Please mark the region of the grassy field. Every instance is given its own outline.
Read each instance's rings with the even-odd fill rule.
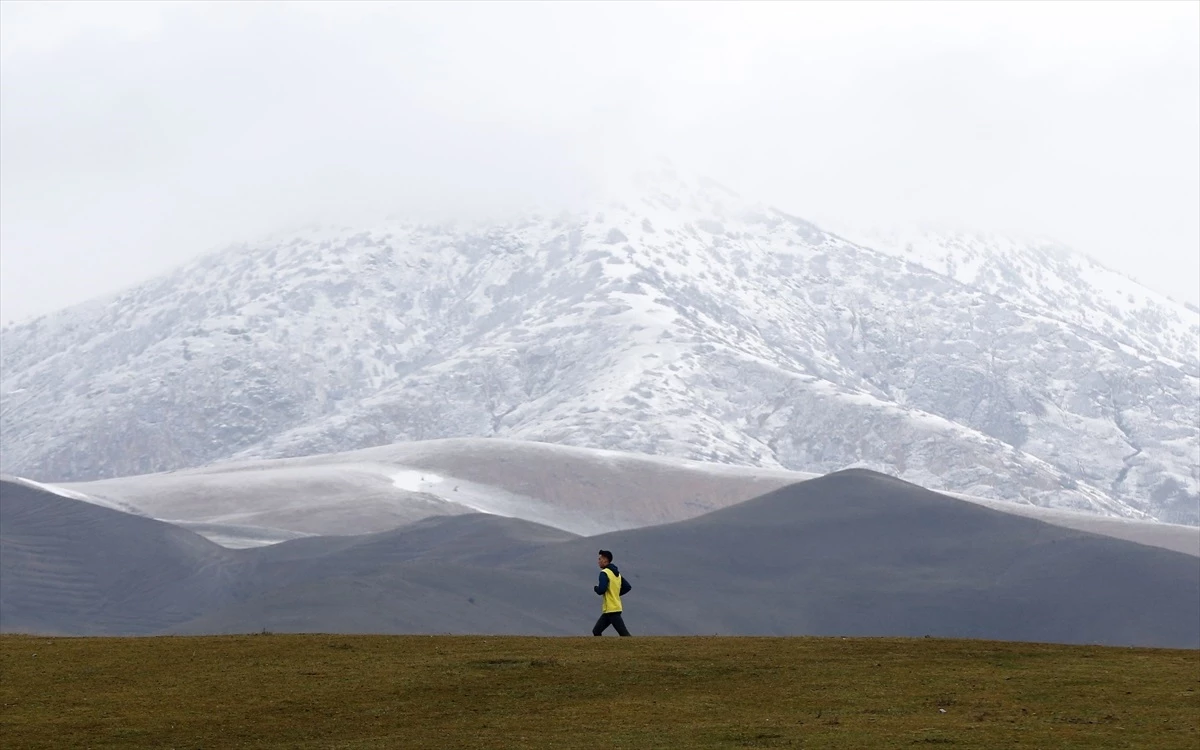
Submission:
[[[604,638],[565,639],[482,637],[265,635],[120,639],[64,639],[0,636],[0,747],[15,748],[737,748],[741,747],[896,748],[939,746],[962,748],[1200,748],[1200,652],[917,639]]]

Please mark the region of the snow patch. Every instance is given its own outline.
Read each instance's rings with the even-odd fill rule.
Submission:
[[[138,509],[129,505],[104,499],[54,485],[43,483],[17,476],[5,476],[8,480],[62,497],[85,502],[110,509],[137,515],[146,515]]]
[[[391,475],[391,479],[395,487],[409,492],[428,492],[430,488],[443,483],[444,478],[436,474],[410,469],[405,469]]]

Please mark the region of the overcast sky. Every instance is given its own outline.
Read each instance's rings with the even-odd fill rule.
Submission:
[[[1179,300],[1200,301],[1200,3],[782,3],[349,3],[26,3],[4,0],[0,10],[0,320],[21,320],[144,280],[202,252],[313,219],[360,221],[393,213],[496,213],[625,171],[648,154],[662,154],[689,171],[706,173],[744,194],[816,221],[864,225],[926,223],[1051,235]]]

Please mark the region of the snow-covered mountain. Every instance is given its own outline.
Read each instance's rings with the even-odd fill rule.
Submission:
[[[684,179],[665,168],[584,214],[538,215],[491,226],[422,225],[396,221],[369,227],[306,230],[207,256],[136,289],[3,330],[0,429],[3,471],[48,481],[80,480],[168,470],[223,460],[306,455],[439,437],[495,436],[821,473],[854,465],[878,469],[935,489],[1120,516],[1200,523],[1200,316],[1062,248],[953,237],[927,253],[855,244],[786,213],[747,201],[709,181]]]
[[[1191,325],[1180,325],[1181,320],[1195,324],[1200,311],[1164,296],[1082,254],[1048,238],[1022,238],[930,228],[883,229],[836,226],[833,231],[857,243],[945,275],[964,284],[1031,308],[1055,310],[1060,318],[1090,330],[1101,330],[1120,343],[1181,361],[1194,361],[1200,354],[1200,333]]]

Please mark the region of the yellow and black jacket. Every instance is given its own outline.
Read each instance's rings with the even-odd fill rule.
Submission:
[[[631,585],[623,579],[616,565],[611,563],[600,571],[598,585],[594,587],[594,591],[603,598],[602,613],[622,612],[622,607],[620,597],[631,590]]]

